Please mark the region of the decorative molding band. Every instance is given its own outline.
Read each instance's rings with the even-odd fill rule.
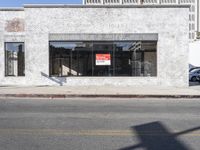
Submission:
[[[158,34],[156,33],[143,33],[137,34],[139,33],[125,34],[127,33],[123,34],[82,34],[76,33],[78,34],[57,34],[54,33],[49,35],[49,40],[52,41],[157,41],[158,39]]]
[[[158,4],[152,5],[144,4],[146,5],[79,5],[81,4],[76,5],[72,4],[74,5],[56,4],[26,4],[25,3],[24,8],[190,8],[190,7],[189,3],[188,5],[177,4],[171,5],[170,4],[162,5]]]

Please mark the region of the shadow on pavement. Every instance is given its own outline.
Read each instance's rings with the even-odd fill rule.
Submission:
[[[121,150],[132,150],[144,148],[146,150],[192,150],[187,145],[177,139],[177,135],[178,136],[192,132],[198,130],[200,130],[200,127],[195,128],[187,130],[177,133],[172,133],[160,122],[153,122],[151,123],[145,124],[137,126],[132,127],[132,129],[136,132],[137,136],[141,142],[139,144],[135,145],[120,149]]]

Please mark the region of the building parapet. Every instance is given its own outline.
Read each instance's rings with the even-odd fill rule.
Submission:
[[[24,11],[24,8],[22,7],[0,7],[0,11]]]
[[[84,5],[76,4],[71,5],[67,4],[68,5],[64,4],[24,4],[24,8],[188,8],[191,6],[189,5],[179,5],[181,4],[173,5]]]
[[[166,5],[170,4],[174,5],[175,4],[191,4],[191,0],[85,0],[84,3],[84,4],[91,5],[100,5],[105,4],[103,5],[118,4],[133,5],[148,4],[166,4]]]

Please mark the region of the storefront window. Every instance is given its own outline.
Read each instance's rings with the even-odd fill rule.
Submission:
[[[129,41],[128,42],[124,41],[102,42],[60,42],[54,41],[56,42],[50,42],[50,75],[53,76],[157,76],[157,54],[156,52],[157,42]]]
[[[5,43],[5,75],[8,76],[23,76],[25,75],[24,70],[25,72],[24,49],[24,43]]]
[[[84,42],[50,42],[50,75],[57,76],[92,76],[92,47],[90,43]]]

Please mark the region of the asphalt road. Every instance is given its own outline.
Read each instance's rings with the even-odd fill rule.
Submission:
[[[160,99],[99,99],[80,99],[50,100],[44,99],[20,100],[12,99],[0,100],[0,150],[200,150],[200,100]]]

